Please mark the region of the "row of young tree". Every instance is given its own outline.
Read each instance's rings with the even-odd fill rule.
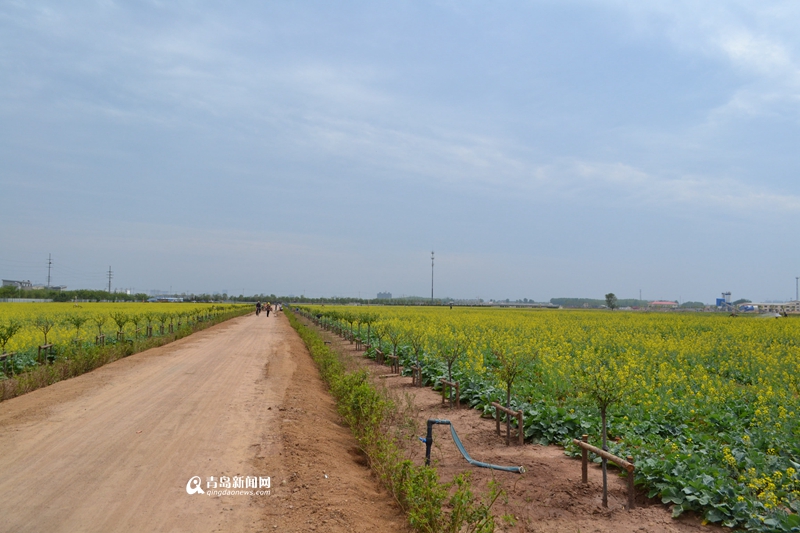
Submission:
[[[446,366],[447,381],[453,382],[453,368],[465,356],[473,343],[470,333],[452,326],[438,332],[432,343],[420,329],[393,327],[390,323],[380,320],[378,313],[330,310],[324,311],[300,308],[301,314],[347,338],[359,338],[372,349],[382,349],[387,343],[393,357],[398,356],[402,345],[410,348],[414,358],[413,365],[420,368],[425,352]],[[575,388],[592,400],[598,408],[601,418],[601,438],[602,448],[607,451],[607,418],[609,408],[633,392],[629,381],[621,380],[622,367],[618,357],[611,351],[604,350],[576,364],[573,370]],[[537,361],[538,354],[502,342],[504,337],[522,332],[507,331],[483,347],[485,353],[490,354],[489,370],[504,389],[505,397],[501,402],[508,409],[512,409],[512,396],[514,385],[524,378],[530,379],[536,373],[531,371]],[[607,460],[602,458],[604,505],[607,505]],[[506,416],[507,427],[511,422],[511,417]]]
[[[83,333],[96,327],[97,337],[104,336],[106,326],[112,324],[116,327],[115,332],[120,336],[124,336],[127,324],[133,325],[133,336],[152,335],[154,326],[158,325],[158,331],[162,336],[168,330],[172,333],[174,326],[181,327],[184,323],[188,323],[211,319],[232,310],[235,306],[229,305],[220,305],[200,308],[193,308],[172,312],[147,311],[140,313],[132,313],[123,311],[106,313],[82,313],[42,314],[27,320],[11,317],[0,323],[0,353],[5,353],[8,342],[26,327],[32,327],[40,332],[43,346],[49,344],[48,339],[56,328],[64,328],[74,332],[74,341],[80,341]],[[145,328],[144,334],[141,329]]]

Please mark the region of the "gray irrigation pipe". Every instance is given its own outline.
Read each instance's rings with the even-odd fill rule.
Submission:
[[[472,459],[465,449],[453,425],[449,420],[435,419],[429,419],[427,422],[427,433],[426,438],[420,437],[420,440],[426,444],[426,466],[430,465],[430,455],[433,442],[433,424],[449,425],[453,439],[460,452],[469,464],[479,467],[488,468],[496,470],[520,473],[524,473],[526,469],[522,466],[502,466],[482,462]]]

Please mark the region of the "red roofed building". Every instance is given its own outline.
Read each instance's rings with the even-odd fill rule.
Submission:
[[[648,303],[649,307],[660,308],[666,309],[667,308],[679,308],[679,303],[672,301],[653,301]]]

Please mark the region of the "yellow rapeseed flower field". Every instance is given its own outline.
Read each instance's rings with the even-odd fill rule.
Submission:
[[[382,345],[384,351],[395,349],[388,341],[389,331],[402,339],[398,350],[409,367],[414,343],[420,344],[429,383],[444,374],[441,355],[461,340],[468,339],[466,353],[455,363],[454,376],[462,383],[463,397],[479,409],[496,400],[506,401],[498,379],[496,350],[525,355],[526,371],[515,386],[512,403],[525,412],[525,433],[528,438],[565,443],[585,432],[597,437],[597,398],[588,392],[584,382],[601,371],[613,377],[623,394],[611,409],[612,450],[636,457],[636,481],[674,507],[674,514],[697,509],[710,521],[757,530],[800,530],[800,340],[800,318],[731,317],[721,313],[658,313],[580,310],[544,310],[487,308],[311,306],[303,310],[365,334],[367,321],[373,336],[367,342]]]
[[[45,343],[44,333],[36,325],[37,319],[48,319],[53,325],[47,336],[47,343],[65,344],[77,339],[94,339],[96,335],[103,334],[112,337],[119,329],[112,315],[123,315],[129,320],[122,326],[126,336],[134,336],[137,325],[145,329],[149,322],[157,330],[162,322],[168,325],[171,320],[176,324],[179,320],[207,310],[223,307],[217,304],[171,303],[54,303],[0,303],[0,328],[11,319],[21,322],[22,328],[9,339],[6,348],[7,352],[25,351]],[[69,320],[75,316],[85,317],[85,321],[79,329]]]

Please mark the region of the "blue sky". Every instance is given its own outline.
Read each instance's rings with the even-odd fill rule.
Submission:
[[[104,288],[109,265],[114,272],[113,287],[199,292],[374,296],[378,291],[422,295],[430,293],[430,250],[436,251],[435,294],[460,298],[529,298],[617,296],[712,301],[723,291],[754,300],[793,299],[800,258],[796,236],[800,211],[800,4],[795,2],[559,1],[520,2],[223,2],[0,1],[0,189],[2,193],[0,276],[44,282],[48,252],[53,256],[52,282],[70,287]]]

